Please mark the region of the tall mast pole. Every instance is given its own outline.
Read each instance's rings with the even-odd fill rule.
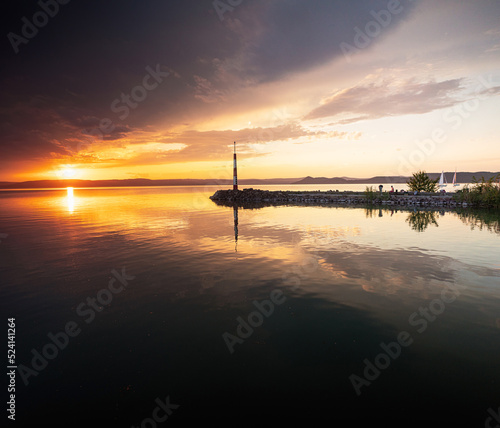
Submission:
[[[237,167],[236,148],[236,144],[234,141],[234,150],[233,169],[233,190],[238,190],[237,177]]]

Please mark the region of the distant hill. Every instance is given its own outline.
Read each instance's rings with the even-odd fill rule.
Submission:
[[[153,180],[141,178],[136,179],[98,180],[77,180],[73,179],[61,180],[43,180],[19,182],[0,182],[0,189],[17,189],[83,187],[126,187],[149,186],[180,186],[195,185],[199,186],[212,185],[221,185],[228,186],[232,185],[232,179],[175,179]],[[333,178],[321,177],[313,177],[309,176],[304,178],[283,178],[261,179],[239,179],[238,184],[242,186],[253,185],[265,185],[280,184],[284,185],[299,184],[364,184],[387,183],[405,183],[409,177],[403,176],[377,176],[370,178],[332,177]],[[499,173],[479,171],[481,172],[457,172],[457,182],[462,183],[470,183],[473,177],[489,179]],[[448,182],[451,184],[454,172],[446,172],[445,174]],[[427,173],[431,179],[438,178],[441,173]]]
[[[387,183],[405,183],[411,177],[407,176],[377,176],[370,178],[358,178],[360,179],[341,177],[334,177],[330,178],[322,177],[314,177],[309,176],[292,184],[364,184]],[[457,183],[471,183],[474,176],[478,179],[482,177],[488,179],[500,173],[497,172],[489,172],[482,171],[478,172],[457,172]],[[445,176],[448,182],[451,183],[453,179],[454,171],[452,172],[445,172]],[[428,175],[432,180],[440,177],[441,173],[428,173]]]
[[[232,179],[224,179],[220,180],[214,179],[175,179],[155,180],[136,178],[138,179],[106,180],[77,180],[73,179],[61,180],[40,180],[20,182],[0,182],[0,189],[21,189],[44,188],[87,187],[126,187],[149,186],[173,186],[196,185],[200,186],[209,185],[232,185]],[[300,178],[275,178],[273,179],[242,179],[237,182],[241,185],[292,184]]]

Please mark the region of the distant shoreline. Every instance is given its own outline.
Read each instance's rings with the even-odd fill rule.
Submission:
[[[147,187],[170,186],[232,186],[232,179],[166,179],[154,180],[142,178],[135,179],[93,180],[66,179],[62,180],[39,180],[19,182],[12,182],[0,181],[0,189],[19,189],[64,188],[68,187],[81,188],[108,187]],[[331,178],[310,176],[303,178],[282,178],[260,179],[238,179],[239,184],[244,186],[253,185],[328,185],[360,185],[369,184],[405,185],[410,177],[402,176],[378,176],[366,178],[335,177]],[[474,177],[488,179],[498,174],[492,172],[480,171],[478,172],[457,172],[457,182],[461,184],[471,183]],[[445,172],[448,182],[451,183],[454,172]],[[427,173],[431,179],[437,178],[441,173]]]
[[[180,188],[184,187],[201,188],[217,188],[223,190],[231,190],[234,184],[222,184],[193,184],[149,185],[130,185],[100,186],[90,186],[62,185],[58,187],[0,187],[0,192],[17,191],[53,191],[58,190],[65,191],[69,188],[82,190],[89,189],[124,189],[171,188]],[[342,187],[352,185],[350,184],[345,185],[314,184],[267,184],[257,183],[263,187],[276,187],[280,186],[287,187],[296,187],[296,189],[290,190],[280,190],[286,192],[294,192],[301,193],[322,192],[359,193],[363,193],[364,189],[353,190],[351,189],[342,189]],[[386,186],[394,185],[395,191],[408,184],[404,183],[394,183],[384,183],[384,191],[388,191]],[[456,190],[450,186],[453,191],[448,188],[445,189],[447,194],[453,194]],[[378,186],[373,187],[373,184],[365,184],[365,188],[371,186],[374,190],[378,191]],[[251,189],[252,183],[247,184],[241,184],[240,187],[246,188],[248,185]],[[320,189],[319,186],[331,186],[326,189]],[[460,186],[468,185],[473,183],[459,183]],[[306,189],[305,186],[312,188],[312,190]],[[353,184],[355,186],[361,186],[361,184]],[[380,183],[374,183],[377,185]]]

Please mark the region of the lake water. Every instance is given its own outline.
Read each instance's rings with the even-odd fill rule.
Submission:
[[[137,188],[12,191],[0,192],[0,302],[7,332],[7,318],[15,317],[16,417],[17,426],[89,426],[96,427],[165,426],[191,422],[235,427],[267,422],[282,426],[291,422],[306,422],[316,426],[325,419],[333,426],[369,426],[376,421],[384,421],[384,426],[484,426],[500,407],[500,213],[487,211],[423,211],[336,207],[286,206],[251,209],[220,206],[208,199],[217,187]],[[10,378],[4,377],[5,391]]]
[[[408,187],[406,183],[386,183],[360,184],[324,184],[290,185],[250,185],[252,184],[238,186],[241,190],[252,187],[260,189],[273,191],[278,190],[287,190],[298,191],[296,190],[313,191],[317,190],[324,191],[332,191],[330,190],[361,192],[365,191],[367,187],[371,187],[377,191],[379,190],[379,185],[383,185],[383,191],[387,191],[391,190],[391,186],[393,186],[395,190],[403,190],[408,191]],[[454,186],[450,184],[441,189],[452,193],[462,189],[466,186],[472,186],[472,183],[461,183]],[[223,186],[223,188],[229,189],[233,186]]]

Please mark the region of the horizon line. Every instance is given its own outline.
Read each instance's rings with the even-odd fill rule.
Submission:
[[[137,180],[160,181],[197,181],[223,181],[227,180],[232,182],[232,178],[155,178],[138,177],[134,178],[115,178],[93,179],[71,178],[36,179],[19,181],[10,181],[0,180],[0,184],[13,184],[33,182],[39,182],[43,181],[48,182],[54,182],[85,181],[89,181],[93,182],[104,181],[126,181]],[[381,177],[411,177],[411,175],[394,174],[387,174],[385,175],[376,175],[369,177],[331,176],[333,177],[321,176],[313,176],[309,175],[296,177],[281,177],[259,178],[242,178],[241,180],[247,181],[252,180],[258,181],[269,180],[301,180],[306,178],[321,179],[335,179],[358,180],[366,180]],[[445,174],[471,174],[483,173],[496,174],[500,174],[500,171],[441,171]],[[441,174],[441,172],[425,172],[428,174]]]

